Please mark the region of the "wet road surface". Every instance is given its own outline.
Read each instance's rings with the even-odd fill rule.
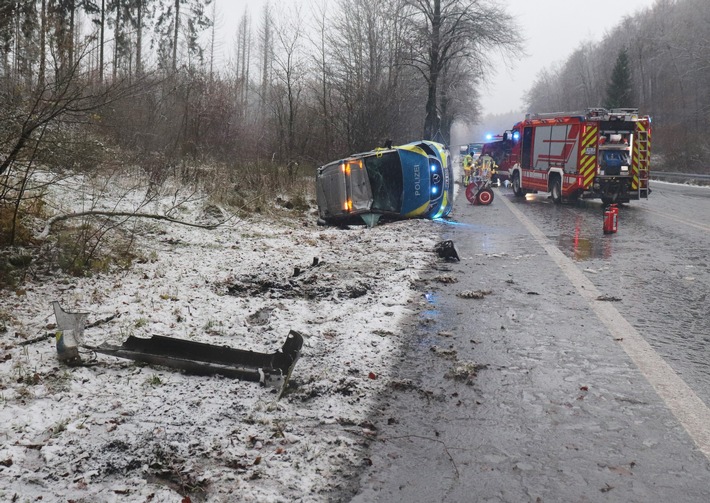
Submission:
[[[422,283],[422,312],[408,327],[411,337],[406,359],[374,419],[379,435],[355,501],[640,502],[710,502],[710,462],[629,355],[622,336],[602,323],[593,302],[580,293],[587,279],[630,325],[659,354],[706,405],[709,399],[705,319],[708,276],[706,253],[710,226],[707,220],[710,191],[654,184],[650,201],[633,202],[621,209],[618,234],[603,235],[601,203],[589,202],[574,206],[555,206],[543,194],[517,200],[506,190],[499,190],[491,207],[474,207],[457,198],[455,222],[441,223],[443,238],[455,240],[462,262],[439,264]],[[573,261],[569,264],[584,280],[576,285],[514,214],[517,208],[546,239]],[[464,292],[477,292],[482,298],[470,298]],[[675,208],[688,200],[691,207]]]
[[[513,200],[538,227],[586,272],[589,279],[608,296],[621,299],[613,304],[706,403],[710,404],[710,249],[710,188],[653,182],[649,200],[634,201],[620,208],[618,233],[605,236],[602,232],[602,203],[592,201],[575,206],[555,206],[545,194],[531,195],[521,200]]]

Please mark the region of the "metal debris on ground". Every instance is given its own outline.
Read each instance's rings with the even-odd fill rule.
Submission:
[[[53,301],[52,304],[57,324],[56,343],[57,352],[59,360],[71,364],[77,364],[81,362],[81,358],[79,354],[79,347],[83,342],[83,333],[88,313],[76,312],[66,312],[60,305],[58,301]]]
[[[597,301],[620,302],[623,299],[616,297],[608,295],[601,295],[596,298]]]
[[[273,353],[262,353],[162,336],[153,336],[147,339],[130,336],[120,347],[105,343],[96,347],[84,346],[99,353],[178,369],[198,375],[210,375],[217,374],[265,384],[275,379],[283,379],[290,375],[298,358],[303,344],[303,336],[299,333],[291,329],[281,349]]]
[[[211,375],[216,374],[264,384],[281,384],[280,397],[287,384],[294,367],[299,358],[303,343],[303,336],[298,332],[291,330],[281,348],[274,353],[263,353],[161,336],[153,336],[147,339],[131,336],[120,346],[104,343],[99,346],[91,346],[83,343],[83,331],[88,313],[70,313],[63,310],[57,301],[52,302],[57,322],[57,350],[60,361],[75,365],[81,365],[82,361],[79,352],[79,347],[99,353],[173,368],[199,375]]]
[[[493,292],[490,290],[477,290],[473,291],[468,289],[467,291],[463,291],[457,294],[458,297],[470,299],[483,299],[487,295],[491,294]]]
[[[448,261],[460,261],[460,258],[454,244],[452,240],[448,240],[437,243],[434,247],[434,250],[438,255],[441,258]]]

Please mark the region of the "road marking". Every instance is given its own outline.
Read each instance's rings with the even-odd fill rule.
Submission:
[[[710,233],[710,227],[699,223],[693,222],[673,216],[667,213],[643,207],[643,210],[653,214],[659,215],[670,220],[702,230]]]
[[[506,196],[501,199],[565,274],[580,294],[589,304],[600,320],[622,347],[696,444],[700,451],[710,460],[710,410],[706,405],[621,314],[610,303],[597,300],[601,294],[595,286],[577,267],[571,259],[566,256],[553,244],[545,236]]]

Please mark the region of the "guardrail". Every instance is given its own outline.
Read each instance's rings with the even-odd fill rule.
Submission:
[[[652,179],[656,179],[672,181],[696,182],[705,185],[710,183],[710,174],[696,174],[673,172],[668,172],[652,171],[650,175]]]

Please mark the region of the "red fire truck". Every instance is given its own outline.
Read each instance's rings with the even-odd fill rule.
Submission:
[[[488,155],[493,159],[497,167],[495,173],[491,180],[498,185],[509,178],[509,173],[512,163],[513,135],[513,131],[506,131],[501,135],[492,136],[495,140],[484,143],[480,155],[483,156]]]
[[[607,110],[602,108],[595,108],[576,113],[526,115],[526,119],[516,124],[511,131],[512,143],[510,177],[515,195],[520,196],[527,192],[550,192],[554,202],[559,204],[564,199],[573,200],[577,198],[600,198],[604,204],[621,203],[648,197],[650,191],[649,184],[651,129],[651,117],[638,115],[638,110],[628,108]]]

